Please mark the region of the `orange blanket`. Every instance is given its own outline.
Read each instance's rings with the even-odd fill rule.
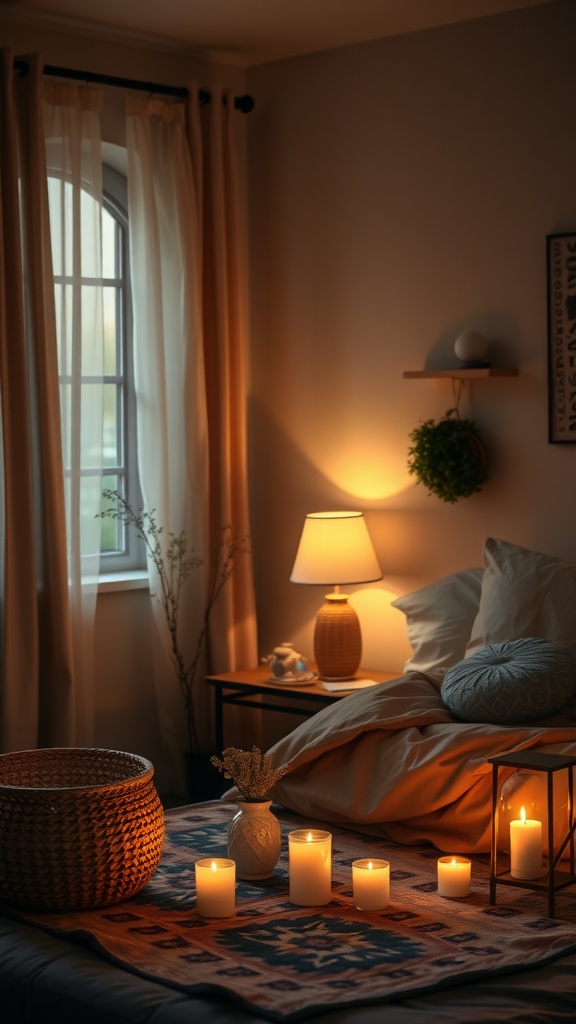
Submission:
[[[360,690],[306,720],[270,750],[275,764],[289,763],[290,771],[272,790],[273,799],[308,818],[337,823],[406,844],[429,841],[442,851],[478,853],[490,852],[492,769],[486,758],[510,751],[534,748],[576,756],[576,701],[554,716],[529,725],[505,726],[459,722],[444,706],[440,697],[441,676],[427,676],[413,672],[392,682]]]

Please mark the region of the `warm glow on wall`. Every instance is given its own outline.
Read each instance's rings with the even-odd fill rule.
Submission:
[[[410,657],[411,651],[403,618],[390,604],[399,594],[388,589],[381,583],[353,591],[350,598],[350,603],[354,608],[362,622],[363,653],[362,664],[367,667],[387,671],[402,671],[405,661]]]
[[[346,440],[344,444],[332,447],[321,455],[317,453],[319,468],[338,488],[352,497],[364,500],[380,500],[388,498],[414,486],[414,480],[409,476],[407,468],[406,451],[397,445],[387,447],[380,438],[358,436]],[[308,457],[312,457],[312,453],[308,451]]]
[[[308,410],[304,416],[293,415],[293,407],[289,406],[293,416],[289,417],[284,407],[276,408],[271,413],[284,435],[287,444],[293,446],[295,462],[299,457],[344,494],[361,501],[381,501],[413,488],[415,484],[407,469],[407,432],[399,443],[396,430],[393,434],[371,426],[359,410],[351,419],[346,417],[345,430],[337,420],[316,416],[317,409]]]
[[[283,393],[290,394],[290,401],[278,401],[278,394],[274,388],[270,389],[262,401],[262,428],[276,434],[282,445],[288,473],[293,469],[301,475],[312,478],[315,473],[348,497],[361,501],[382,501],[414,488],[415,482],[408,472],[407,459],[409,429],[413,424],[413,416],[406,420],[402,399],[402,382],[399,377],[399,388],[394,397],[399,403],[398,411],[390,401],[385,407],[380,401],[369,401],[365,395],[347,392],[344,404],[328,416],[324,400],[306,401],[306,386],[301,381],[283,385]]]

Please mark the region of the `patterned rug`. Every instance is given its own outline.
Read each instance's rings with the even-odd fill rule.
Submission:
[[[15,915],[53,933],[88,943],[104,956],[138,974],[185,991],[222,993],[272,1020],[289,1020],[338,1006],[395,1000],[476,979],[547,963],[576,948],[576,900],[564,890],[557,895],[557,918],[546,917],[546,895],[522,889],[498,887],[496,907],[488,905],[488,865],[485,858],[473,859],[471,895],[463,900],[444,899],[437,895],[436,866],[438,851],[428,846],[402,847],[333,827],[333,901],[323,908],[298,908],[288,901],[287,832],[303,824],[296,816],[275,808],[283,829],[283,855],[272,879],[255,883],[237,882],[236,917],[214,921],[201,920],[195,909],[194,861],[201,857],[226,856],[227,824],[237,808],[232,804],[216,803],[168,811],[166,843],[160,868],[137,898],[101,911]],[[362,913],[352,904],[351,861],[363,857],[383,857],[391,863],[391,904],[379,913]]]

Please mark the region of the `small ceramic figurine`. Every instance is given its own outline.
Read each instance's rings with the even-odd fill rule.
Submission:
[[[306,658],[294,650],[293,643],[286,642],[281,645],[274,648],[272,654],[265,657],[262,661],[269,664],[272,675],[277,678],[282,678],[288,675],[295,675],[299,673],[306,672],[308,663]]]

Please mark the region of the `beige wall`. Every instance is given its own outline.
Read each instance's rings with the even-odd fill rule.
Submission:
[[[403,617],[388,604],[393,597],[460,568],[480,564],[483,540],[489,534],[554,554],[575,557],[576,447],[547,444],[546,234],[576,229],[576,4],[566,2],[257,67],[248,72],[248,86],[257,103],[248,125],[252,283],[251,479],[261,652],[287,638],[311,654],[313,620],[324,590],[290,584],[289,575],[306,512],[347,507],[364,509],[385,576],[382,583],[358,589],[353,599],[363,621],[366,665],[397,670],[408,653]],[[461,413],[474,417],[489,449],[491,478],[481,494],[449,506],[432,497],[406,473],[408,432],[422,420],[442,415],[454,402],[448,381],[405,381],[403,370],[454,363],[453,342],[462,329],[480,329],[492,342],[494,363],[519,366],[519,378],[473,383],[461,401]]]
[[[481,559],[482,539],[491,534],[555,554],[576,557],[573,509],[576,503],[575,447],[547,444],[546,295],[545,234],[576,229],[576,4],[563,1],[531,10],[259,67],[247,72],[201,62],[194,54],[18,27],[0,16],[0,41],[21,52],[40,47],[47,61],[180,84],[192,77],[206,84],[219,80],[254,93],[256,110],[238,123],[248,132],[251,258],[251,358],[250,439],[254,549],[261,655],[282,639],[292,639],[311,655],[313,619],[323,590],[293,585],[288,580],[304,516],[309,511],[343,507],[364,508],[385,575],[382,583],[358,589],[353,599],[363,621],[366,665],[400,670],[408,652],[403,620],[389,605],[393,596]],[[465,326],[480,329],[492,340],[495,361],[520,367],[518,379],[476,383],[465,392],[460,411],[475,418],[490,450],[491,479],[480,495],[446,507],[406,474],[408,433],[420,420],[443,414],[454,402],[448,381],[403,381],[402,371],[450,361],[455,337]],[[139,751],[161,762],[152,689],[149,603],[142,593],[101,595],[97,620],[99,690],[97,743]],[[265,739],[273,739],[277,724],[270,723]]]

